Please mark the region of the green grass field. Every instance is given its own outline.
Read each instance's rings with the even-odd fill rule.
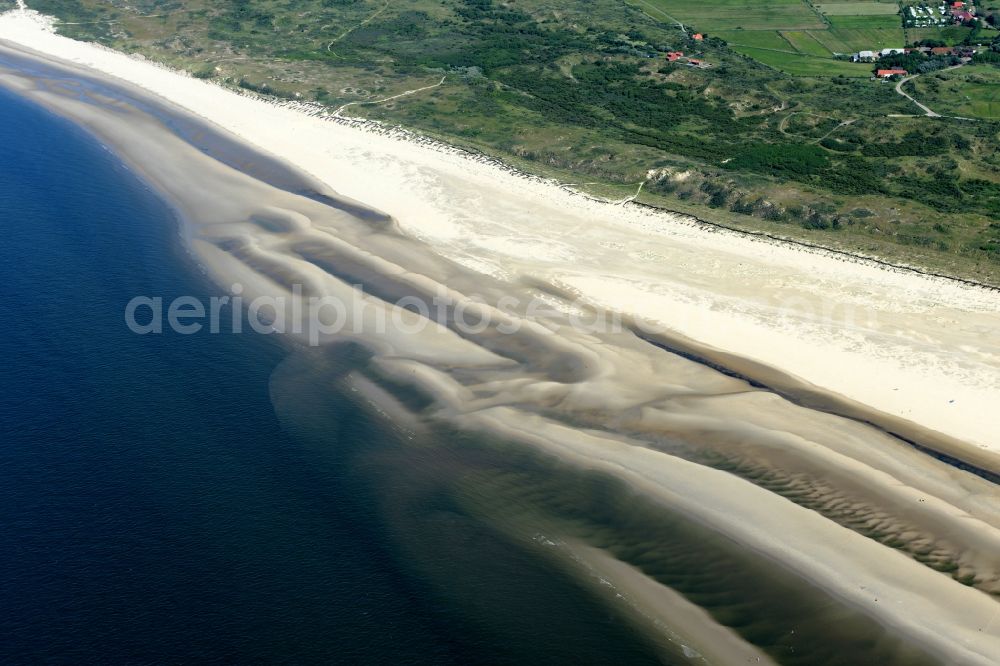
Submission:
[[[657,11],[662,20],[683,22],[694,28],[726,40],[734,49],[763,63],[793,75],[806,76],[836,75],[864,76],[869,68],[833,60],[833,56],[851,54],[859,51],[903,47],[907,42],[900,18],[898,4],[890,1],[848,0],[815,5],[815,10],[802,0],[721,0],[709,9],[675,0],[627,0],[653,16]]]
[[[713,0],[710,6],[681,0],[628,0],[629,4],[641,9],[650,15],[666,21],[678,21],[712,34],[717,31],[741,28],[748,30],[785,29],[794,30],[824,27],[823,20],[802,0]]]
[[[732,48],[737,51],[755,59],[764,64],[796,76],[819,76],[828,77],[840,75],[851,77],[868,77],[871,73],[871,65],[836,60],[829,57],[820,57],[739,45],[733,44]]]
[[[850,2],[844,3],[819,4],[815,6],[823,14],[829,16],[860,16],[883,15],[895,15],[899,13],[898,5],[887,3],[863,2]]]
[[[1000,69],[986,65],[975,65],[930,76],[920,77],[911,84],[918,98],[927,103],[936,105],[942,114],[989,119],[1000,120]]]
[[[900,18],[894,15],[874,15],[872,16],[840,16],[828,17],[833,29],[893,29],[902,32],[902,24]]]
[[[997,84],[987,85],[980,85],[968,84],[960,91],[966,95],[968,102],[959,108],[968,110],[965,112],[972,116],[991,119],[1000,120],[1000,88]]]
[[[714,33],[716,36],[725,40],[733,47],[739,46],[752,47],[782,51],[795,52],[794,47],[776,31],[769,30],[765,31],[726,31]]]
[[[955,45],[961,43],[969,33],[970,29],[962,26],[944,26],[942,27],[912,28],[905,29],[906,35],[907,43],[911,43],[919,40],[930,39],[943,41],[949,45]]]
[[[892,47],[903,47],[905,39],[902,27],[889,29],[868,28],[848,29],[837,28],[802,31],[763,31],[735,30],[718,32],[717,36],[727,41],[734,49],[763,63],[794,75],[803,76],[843,75],[852,76],[865,76],[870,72],[871,66],[833,60],[834,54],[850,54],[862,50],[875,50]]]
[[[847,54],[863,50],[877,50],[883,48],[889,48],[904,47],[905,39],[902,28],[897,27],[892,29],[879,29],[875,28],[863,29],[846,29],[836,28],[825,31],[812,31],[811,34],[831,52]]]
[[[857,65],[846,69],[843,65],[853,65],[833,60],[828,52],[815,40],[810,44],[806,32],[750,31],[728,31],[716,34],[725,39],[734,50],[769,66],[787,73],[800,76],[832,76],[840,74],[856,77],[867,73],[867,69],[860,72],[856,71]]]
[[[816,39],[810,31],[797,32],[793,31],[780,33],[784,38],[790,42],[795,49],[802,54],[828,58],[832,55],[829,49]]]

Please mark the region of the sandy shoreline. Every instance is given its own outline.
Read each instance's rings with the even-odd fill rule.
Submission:
[[[703,343],[776,368],[874,408],[997,453],[1000,417],[993,408],[1000,400],[1000,300],[995,293],[937,279],[884,270],[790,247],[710,232],[668,215],[594,202],[541,180],[531,182],[504,172],[499,166],[472,160],[458,150],[451,154],[387,133],[377,134],[351,123],[335,123],[287,106],[270,105],[130,57],[53,35],[43,19],[31,13],[12,12],[0,18],[0,38],[122,78],[219,125],[247,141],[299,167],[343,194],[389,213],[407,231],[468,267],[498,276],[528,276],[578,290],[586,300],[655,321]]]
[[[997,296],[988,291],[843,261],[799,249],[706,231],[686,222],[587,200],[543,181],[517,178],[495,165],[254,100],[116,53],[54,36],[31,13],[0,16],[0,38],[131,82],[308,172],[338,192],[394,216],[385,224],[273,187],[204,155],[146,114],[98,93],[82,100],[67,88],[5,74],[4,83],[74,119],[107,141],[186,216],[186,240],[219,285],[239,281],[249,294],[274,294],[296,283],[315,293],[351,300],[350,280],[386,295],[372,307],[389,309],[394,298],[443,286],[460,298],[483,293],[485,310],[501,294],[573,296],[662,324],[702,345],[770,366],[871,407],[956,438],[988,468],[994,469],[1000,383]],[[752,555],[772,562],[942,658],[985,663],[995,647],[996,601],[916,560],[916,554],[967,576],[984,590],[1000,589],[1000,504],[992,484],[939,463],[868,426],[799,406],[625,334],[602,335],[554,327],[566,312],[503,338],[491,330],[463,336],[445,325],[410,334],[369,329],[358,336],[373,352],[371,381],[404,382],[434,399],[433,419],[510,438],[578,466],[618,478],[653,500],[724,534]],[[775,475],[816,500],[808,508],[730,473],[682,457],[708,450]],[[844,510],[892,538],[892,547],[836,520]],[[671,612],[669,602],[658,611],[637,582],[635,600],[655,615]],[[605,561],[628,586],[639,574]]]

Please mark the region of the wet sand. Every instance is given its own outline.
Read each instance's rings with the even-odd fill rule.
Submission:
[[[179,210],[186,246],[222,289],[239,282],[244,300],[301,293],[365,305],[346,313],[346,329],[310,340],[309,332],[284,334],[291,356],[332,353],[347,341],[365,350],[367,358],[330,388],[363,392],[373,412],[411,428],[417,441],[488,448],[491,482],[521,473],[505,456],[539,456],[559,484],[533,500],[530,485],[493,486],[475,501],[485,519],[503,520],[504,497],[517,499],[508,509],[524,513],[524,531],[537,520],[580,547],[643,616],[671,628],[675,592],[705,609],[695,633],[725,635],[734,641],[730,655],[762,650],[782,662],[838,652],[855,661],[878,654],[881,663],[989,663],[1000,650],[1000,497],[988,475],[997,471],[995,450],[888,414],[718,345],[719,335],[684,336],[700,327],[585,331],[573,318],[604,316],[617,309],[634,317],[651,311],[627,303],[628,287],[608,297],[629,269],[612,262],[614,277],[561,263],[566,246],[521,237],[498,220],[524,220],[515,192],[505,199],[499,183],[479,204],[501,226],[474,234],[453,227],[451,241],[438,243],[445,223],[415,199],[407,214],[385,214],[340,195],[317,179],[301,175],[309,192],[297,194],[279,160],[252,176],[200,149],[161,113],[138,104],[143,91],[6,49],[1,83],[84,126],[107,144]],[[844,263],[845,277],[864,273],[853,285],[873,290],[905,288],[914,302],[964,293],[964,321],[936,338],[954,343],[966,380],[993,368],[993,341],[960,335],[995,325],[996,298],[912,276],[871,274]],[[708,312],[706,324],[726,316],[725,340],[762,336],[764,329],[747,325],[746,314],[783,317],[787,327],[811,332],[813,299],[763,308],[750,287],[766,263],[732,275],[727,297]],[[654,573],[654,558],[672,547],[666,535],[638,548],[642,535],[669,516],[693,531],[673,545],[696,551],[697,529],[720,538],[716,547],[743,576],[725,586],[736,600],[712,601],[721,592],[710,579],[693,586],[683,578],[699,574],[680,554]],[[611,483],[610,499],[634,495],[635,525],[620,514],[609,526],[571,511],[579,478]],[[859,345],[874,368],[929,329],[900,334],[880,352],[873,340],[918,317],[896,301],[894,317],[868,329],[874,337]],[[749,623],[734,610],[754,598],[754,586],[774,588],[772,624],[760,608]],[[813,285],[768,282],[772,293],[821,294],[835,266],[823,265]],[[435,322],[398,302],[405,297],[428,303],[442,296],[444,318]],[[581,238],[607,232],[594,246],[615,257],[614,237],[637,231],[588,228],[576,229]],[[954,455],[987,474],[971,474],[923,452],[912,444]],[[797,637],[777,637],[795,609],[805,616]],[[238,145],[238,139],[205,125],[210,145]],[[790,265],[786,248],[768,248],[778,276]],[[682,242],[672,251],[693,255],[695,230]],[[459,325],[462,312],[475,320],[490,315],[484,327]],[[823,629],[834,617],[842,630],[823,640]],[[986,384],[968,389],[986,401],[994,390]],[[979,420],[962,433],[989,428],[989,414]],[[851,297],[877,308],[871,294],[858,291]],[[940,386],[910,387],[936,397]],[[807,266],[822,260],[808,255],[795,260]],[[727,248],[735,239],[709,234]],[[680,287],[672,278],[657,290]],[[664,583],[677,590],[657,596]],[[777,333],[770,347],[788,342]],[[484,274],[482,262],[500,262]],[[785,583],[795,594],[776,594]],[[550,307],[529,313],[541,301]]]
[[[326,117],[313,106],[263,102],[119,53],[52,35],[44,18],[30,12],[11,12],[0,18],[0,38],[101,70],[159,96],[305,172],[345,196],[393,216],[401,228],[462,265],[504,279],[529,280],[578,293],[587,300],[660,325],[668,331],[777,370],[875,410],[963,442],[982,468],[986,456],[996,464],[999,418],[992,407],[1000,401],[1000,306],[995,292],[800,248],[743,237],[694,224],[689,218],[596,202],[555,184],[513,173],[509,168],[379,125]]]

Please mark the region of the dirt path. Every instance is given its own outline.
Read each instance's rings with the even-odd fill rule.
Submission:
[[[920,74],[915,74],[904,78],[897,82],[895,89],[898,94],[908,99],[924,111],[927,117],[940,117],[940,114],[935,112],[925,105],[919,102],[903,90],[902,87],[905,83],[918,77]]]
[[[345,104],[339,107],[333,112],[333,116],[340,117],[343,110],[352,105],[363,104],[378,104],[438,87],[444,83],[446,76],[442,76],[441,80],[438,83],[416,89],[405,91],[402,93],[381,99],[371,101],[361,100]]]
[[[818,143],[825,139],[838,130],[850,125],[858,119],[849,119],[841,122],[821,137],[813,141],[813,143]]]
[[[353,31],[365,25],[373,20],[388,9],[390,5],[390,0],[386,0],[385,4],[379,9],[362,21],[346,30],[334,39],[327,45],[326,50],[337,55],[337,54],[332,51],[332,46],[343,39]]]
[[[833,120],[834,118],[809,112],[800,111],[790,113],[783,117],[779,124],[778,129],[781,133],[791,137],[808,138],[794,133],[787,132],[787,124],[791,117],[798,115],[808,115],[820,118],[827,118]],[[818,138],[810,140],[810,143],[818,143],[840,129],[850,125],[858,120],[855,118],[842,121],[822,136]]]
[[[687,35],[687,31],[683,23],[661,9],[643,0],[634,0],[635,3],[660,14],[669,20],[677,24],[681,31]],[[647,13],[644,8],[639,8],[644,14],[655,21],[659,20]],[[626,4],[630,4],[627,1]]]

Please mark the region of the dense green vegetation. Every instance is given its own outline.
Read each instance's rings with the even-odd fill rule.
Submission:
[[[810,55],[799,60],[823,64],[794,77],[742,55],[711,34],[698,42],[671,20],[619,0],[210,0],[137,1],[128,8],[94,0],[28,0],[29,5],[64,18],[63,32],[147,55],[223,83],[267,94],[318,101],[333,107],[354,101],[350,112],[402,124],[461,145],[495,154],[526,169],[574,181],[596,182],[595,192],[617,193],[647,180],[642,200],[737,226],[759,228],[995,280],[1000,271],[995,226],[1000,219],[1000,202],[994,189],[1000,181],[1000,164],[995,151],[1000,125],[985,118],[975,122],[912,116],[919,111],[888,84],[868,80],[871,67]],[[820,51],[813,30],[780,37],[788,50]],[[439,81],[444,74],[447,82],[433,90],[384,104],[371,102]],[[732,0],[728,8],[766,6],[765,0]],[[801,17],[798,0],[784,0],[782,13]],[[680,50],[686,57],[669,63],[665,53]],[[688,58],[698,58],[708,66],[692,66]],[[767,46],[758,46],[762,53],[782,53]],[[920,77],[948,76],[959,69]]]
[[[909,86],[929,104],[935,104],[943,108],[953,108],[955,114],[966,117],[1000,120],[1000,65],[986,61],[980,64],[939,72],[931,76],[917,78]]]

